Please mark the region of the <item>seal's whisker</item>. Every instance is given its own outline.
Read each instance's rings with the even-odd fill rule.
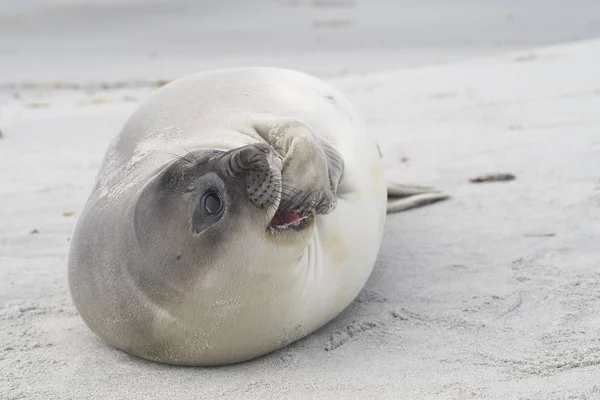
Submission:
[[[196,161],[198,161],[198,158],[192,153],[187,149],[183,147],[180,147],[184,150]]]
[[[304,194],[300,191],[296,191],[290,190],[288,191],[283,191],[280,193],[281,197],[280,208],[284,208],[283,205],[286,205],[291,202],[295,202],[298,198],[302,196]]]
[[[291,186],[284,184],[282,184],[280,185],[282,190],[284,189],[289,191],[296,192],[298,192],[302,191],[295,186]]]
[[[272,210],[277,211],[277,207],[275,205],[275,199],[272,197],[269,198],[269,203],[267,205],[267,209],[274,209]]]
[[[302,193],[303,192],[295,188],[282,188],[282,190],[278,193],[283,196],[285,193],[286,197],[288,195],[298,195]]]
[[[301,182],[291,179],[285,178],[287,179],[282,179],[281,183],[284,184],[291,184],[295,186],[299,186],[297,185],[301,183]]]
[[[162,151],[164,153],[172,156],[178,159],[184,160],[185,161],[190,164],[194,164],[193,162],[181,155],[178,155],[173,153]]]

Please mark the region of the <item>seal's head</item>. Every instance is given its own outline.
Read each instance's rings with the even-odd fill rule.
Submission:
[[[187,236],[192,240],[206,242],[193,247],[212,248],[226,236],[230,237],[239,235],[247,239],[249,235],[275,235],[303,231],[311,225],[315,214],[324,208],[323,200],[317,201],[319,194],[312,192],[301,192],[282,174],[282,157],[267,144],[258,143],[227,151],[208,149],[195,151],[172,162],[161,170],[144,188],[136,202],[134,220],[136,237],[139,244],[144,247],[150,246],[154,248],[173,245],[169,240],[170,235],[179,239]]]

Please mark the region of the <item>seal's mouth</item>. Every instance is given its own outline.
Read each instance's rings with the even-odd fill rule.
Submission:
[[[282,211],[278,210],[271,222],[268,228],[271,233],[275,233],[291,229],[298,231],[302,230],[308,226],[314,217],[314,212],[309,210],[302,212],[297,209],[294,209],[290,211]]]

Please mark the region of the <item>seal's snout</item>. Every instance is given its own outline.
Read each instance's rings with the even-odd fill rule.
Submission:
[[[246,187],[246,192],[249,198],[254,205],[260,208],[276,208],[280,199],[281,183],[281,160],[271,146],[265,143],[257,143],[238,148],[225,153],[220,161],[226,169],[228,175],[245,183]]]

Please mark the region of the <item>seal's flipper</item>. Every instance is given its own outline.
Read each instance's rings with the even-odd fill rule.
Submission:
[[[405,211],[410,209],[424,206],[436,202],[448,199],[450,196],[442,192],[430,187],[411,185],[404,185],[393,183],[388,183],[387,186],[388,199],[387,204],[387,214]]]

